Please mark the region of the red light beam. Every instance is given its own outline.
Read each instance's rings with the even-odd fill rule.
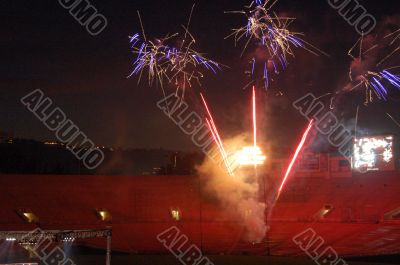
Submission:
[[[205,99],[201,92],[200,94],[204,105],[204,106],[207,112],[208,116],[206,119],[207,124],[210,129],[211,132],[214,140],[220,152],[225,165],[227,169],[229,175],[233,176],[234,175],[232,170],[230,166],[229,165],[227,155],[217,129],[212,116]]]
[[[303,135],[301,140],[297,148],[289,165],[286,172],[283,180],[278,191],[278,198],[284,186],[292,170],[293,166],[296,161],[298,156],[302,149],[304,145],[308,135],[313,125],[313,120],[311,120],[306,130]]]
[[[257,147],[257,129],[256,112],[256,97],[255,86],[253,86],[253,95],[252,99],[253,115],[253,133],[254,143],[254,147]]]

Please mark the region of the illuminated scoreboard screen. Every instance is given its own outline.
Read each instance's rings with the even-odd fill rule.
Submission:
[[[362,171],[384,171],[395,170],[395,163],[393,155],[393,136],[372,136],[370,137],[366,137],[355,139],[354,144],[354,153],[353,162],[354,169]]]

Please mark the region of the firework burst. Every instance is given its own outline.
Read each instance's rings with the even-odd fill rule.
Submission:
[[[143,75],[147,75],[149,86],[152,86],[154,82],[159,85],[164,90],[164,83],[173,84],[177,92],[180,91],[183,98],[186,88],[192,87],[193,81],[200,85],[200,80],[204,75],[201,70],[206,70],[215,73],[221,69],[221,64],[207,58],[202,54],[196,51],[193,47],[196,42],[192,34],[188,31],[188,27],[183,26],[185,33],[183,38],[179,38],[179,33],[177,33],[160,38],[151,41],[147,39],[144,33],[143,25],[139,13],[139,17],[142,28],[142,34],[136,33],[129,37],[132,52],[136,55],[132,65],[132,70],[128,77],[132,77],[134,75],[138,76],[138,84],[141,80]],[[179,42],[181,45],[174,45]]]
[[[395,47],[386,57],[381,60],[378,64],[379,65],[386,61],[386,60],[390,58],[400,50],[400,43],[396,48],[395,45],[399,43],[397,42],[400,38],[400,29],[397,30],[385,36],[385,39],[389,39],[392,38],[392,39],[389,45],[391,47]]]
[[[365,88],[365,106],[372,102],[375,98],[386,101],[388,100],[390,87],[400,90],[400,75],[395,74],[395,72],[400,66],[393,66],[385,68],[382,63],[393,55],[394,53],[384,57],[384,59],[375,64],[378,58],[371,56],[373,59],[367,57],[370,52],[379,48],[379,45],[375,45],[364,51],[363,44],[364,37],[361,37],[349,51],[349,56],[353,58],[353,61],[349,71],[349,76],[351,83],[344,89],[351,91],[360,88]],[[359,53],[358,57],[353,56],[354,49],[359,49]]]
[[[233,13],[242,14],[247,17],[247,24],[241,28],[232,29],[232,33],[225,38],[233,37],[236,45],[242,40],[246,40],[241,55],[242,56],[250,44],[254,44],[257,50],[258,55],[253,57],[250,62],[250,69],[248,72],[254,81],[256,78],[256,66],[261,64],[262,68],[261,80],[263,80],[263,84],[266,89],[269,87],[269,79],[272,74],[277,74],[287,68],[289,56],[294,57],[294,48],[302,48],[316,55],[324,53],[305,41],[300,37],[304,34],[297,32],[293,32],[289,30],[289,26],[296,19],[288,17],[280,17],[271,10],[278,0],[272,1],[264,1],[254,1],[247,7],[248,11],[233,11],[225,13]]]

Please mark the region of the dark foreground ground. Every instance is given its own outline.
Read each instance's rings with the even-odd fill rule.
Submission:
[[[319,265],[308,257],[288,257],[266,256],[225,255],[206,255],[215,265],[301,265]],[[185,265],[172,255],[141,255],[118,253],[112,253],[111,265]],[[73,247],[67,254],[72,261],[77,265],[95,265],[106,264],[106,255],[105,251],[79,247],[77,248]],[[400,264],[400,255],[394,255],[394,256],[343,258],[348,265],[385,265]],[[18,257],[10,255],[6,258],[3,251],[3,255],[0,256],[0,264],[5,264],[27,262],[37,262],[39,260],[31,259],[27,256],[24,257],[20,256]]]
[[[256,256],[207,256],[215,265],[316,265],[317,263],[307,258],[278,257]],[[116,256],[112,258],[112,264],[115,265],[183,265],[174,256],[162,256],[164,255],[157,256],[129,255],[127,256]],[[105,256],[97,256],[95,257],[77,257],[75,261],[77,265],[94,265],[105,264]],[[363,262],[346,260],[347,264],[352,265],[378,265],[389,264],[387,263],[378,263],[365,261]],[[392,261],[394,262],[390,264],[400,264],[400,260],[399,262]]]

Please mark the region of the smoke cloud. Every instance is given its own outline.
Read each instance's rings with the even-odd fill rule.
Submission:
[[[218,163],[208,158],[197,169],[201,177],[206,180],[205,188],[207,192],[217,197],[221,204],[223,209],[229,214],[233,215],[243,223],[245,230],[243,240],[254,243],[260,243],[266,234],[267,228],[265,214],[266,205],[258,199],[260,194],[259,183],[259,179],[254,168],[236,168],[235,175],[231,177],[227,172],[223,163]],[[224,142],[232,152],[228,152],[230,160],[234,159],[235,150],[239,150],[246,145],[246,135],[240,135]]]

